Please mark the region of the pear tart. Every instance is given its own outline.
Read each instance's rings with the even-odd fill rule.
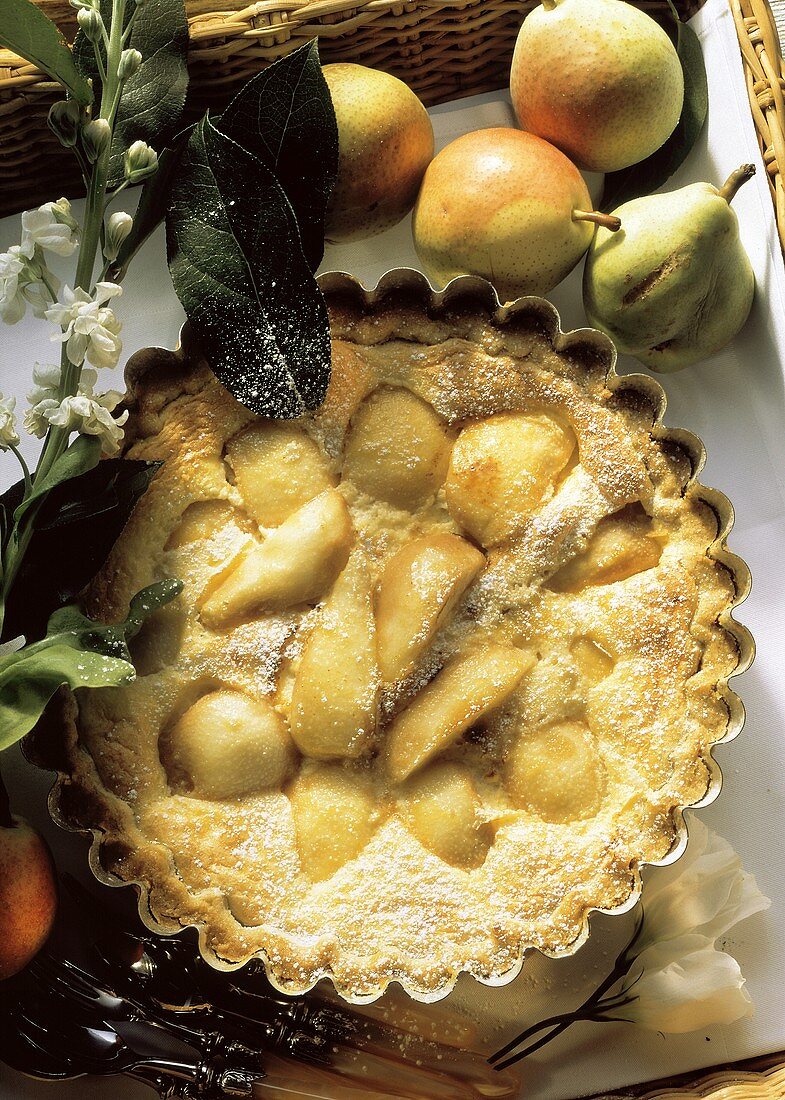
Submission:
[[[101,831],[103,870],[143,886],[147,920],[165,930],[196,924],[206,958],[226,968],[260,956],[276,986],[296,993],[327,974],[349,999],[372,998],[393,979],[424,999],[446,993],[462,970],[490,982],[514,975],[526,949],[566,954],[585,938],[589,909],[628,907],[640,889],[637,868],[679,848],[680,808],[703,800],[717,785],[710,747],[732,731],[739,709],[726,681],[740,662],[743,636],[728,615],[738,596],[730,557],[718,542],[718,510],[693,479],[699,446],[658,427],[662,392],[644,379],[617,380],[609,341],[591,331],[561,336],[554,310],[535,299],[494,313],[473,279],[425,304],[410,290],[379,293],[373,303],[338,279],[341,292],[328,295],[334,334],[333,373],[326,400],[317,413],[289,422],[258,420],[230,396],[196,354],[146,353],[133,372],[127,455],[164,463],[86,598],[90,614],[109,621],[122,616],[132,593],[163,576],[183,579],[182,596],[151,619],[133,643],[139,678],[120,688],[77,694],[66,710],[70,820]]]

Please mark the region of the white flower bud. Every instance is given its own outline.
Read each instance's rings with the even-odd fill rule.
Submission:
[[[710,831],[699,817],[692,817],[689,828],[690,840],[686,853],[671,867],[649,875],[643,897],[645,921],[635,948],[639,954],[652,945],[679,940],[696,933],[712,941],[724,936],[731,927],[748,916],[768,908],[771,903],[761,892],[753,876],[745,872],[738,855],[727,841]]]
[[[85,154],[89,162],[93,163],[98,160],[111,138],[111,128],[107,119],[99,118],[88,123],[82,130],[82,143]]]
[[[81,114],[80,109],[76,102],[72,100],[62,100],[54,103],[50,109],[47,122],[50,128],[64,147],[72,147],[76,145]]]
[[[136,140],[124,154],[124,170],[126,179],[132,183],[138,182],[155,172],[158,165],[157,153],[144,141]]]
[[[128,213],[119,211],[110,215],[106,225],[103,255],[106,260],[116,260],[120,247],[131,231],[133,224],[133,219]]]
[[[20,441],[16,425],[15,410],[15,397],[5,398],[0,392],[0,450],[5,450],[12,446],[17,446]]]
[[[66,226],[73,231],[79,230],[78,223],[71,213],[71,205],[69,199],[62,197],[54,202],[46,204],[52,215],[57,222]]]
[[[23,244],[11,246],[6,253],[0,253],[0,319],[9,324],[15,324],[24,316],[27,302],[32,301],[33,285],[39,277],[39,273],[34,270],[32,258],[35,251],[35,243],[27,239]]]
[[[118,76],[120,80],[125,81],[137,73],[141,66],[142,62],[142,55],[137,49],[127,49],[122,51],[118,68]]]
[[[668,1034],[677,1034],[700,1030],[716,1025],[728,1025],[754,1013],[751,998],[744,988],[745,980],[735,959],[696,935],[685,941],[686,952],[677,958],[659,957],[655,947],[642,954],[623,989],[624,1002],[606,1012],[605,1018],[629,1021],[643,1028]]]
[[[102,18],[99,12],[92,8],[81,7],[77,14],[77,21],[80,28],[90,42],[97,43],[101,40],[104,27]]]

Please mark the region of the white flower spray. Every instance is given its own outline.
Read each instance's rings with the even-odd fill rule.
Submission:
[[[75,366],[80,366],[86,360],[98,368],[114,368],[117,364],[123,347],[119,337],[121,325],[110,308],[105,305],[108,300],[121,294],[121,287],[111,282],[98,282],[93,296],[78,288],[73,290],[66,285],[63,289],[62,300],[47,309],[44,316],[61,327],[61,333],[51,336],[52,341],[65,343],[68,361]]]
[[[577,1021],[624,1021],[668,1035],[734,1023],[754,1011],[739,964],[718,943],[739,922],[770,907],[771,901],[762,894],[753,876],[744,871],[737,854],[727,842],[709,830],[699,818],[691,818],[690,839],[686,852],[672,867],[663,870],[644,888],[641,917],[631,940],[619,956],[610,975],[578,1009],[551,1018],[532,1026],[492,1056],[491,1063],[500,1070],[533,1053]]]
[[[53,477],[55,485],[60,479],[56,471],[66,450],[72,446],[74,434],[99,439],[102,455],[113,456],[121,450],[126,413],[116,412],[122,396],[114,390],[98,394],[96,368],[115,368],[122,353],[121,325],[110,302],[122,292],[119,284],[105,280],[108,271],[133,227],[133,218],[122,212],[109,213],[109,203],[121,190],[157,171],[157,153],[143,141],[135,141],[127,149],[115,149],[117,112],[126,83],[138,73],[145,59],[128,41],[140,2],[126,13],[126,0],[112,0],[110,19],[94,0],[73,0],[81,30],[93,47],[100,84],[100,97],[88,106],[70,97],[52,105],[47,120],[52,131],[77,157],[86,185],[85,215],[80,227],[66,198],[48,202],[21,214],[21,238],[0,254],[0,319],[13,325],[21,320],[29,307],[56,327],[51,339],[62,346],[59,366],[35,365],[29,403],[23,419],[25,430],[45,441],[32,474],[18,449],[19,438],[13,400],[0,397],[0,449],[14,451],[24,474],[23,504],[30,498],[35,502],[28,508],[21,507],[0,544],[0,633],[10,595],[34,530],[36,518]],[[65,258],[77,255],[74,277],[62,290],[47,261],[53,256]],[[113,178],[112,155],[120,154],[125,173],[119,182]],[[81,448],[80,455],[95,454],[94,448]],[[73,466],[65,465],[72,477]]]
[[[27,396],[30,406],[25,414],[24,423],[26,430],[39,438],[44,437],[51,426],[98,437],[101,442],[103,455],[112,456],[119,451],[123,435],[122,428],[128,417],[127,410],[117,417],[111,415],[124,396],[118,390],[95,395],[94,389],[97,382],[97,372],[90,368],[82,368],[78,394],[60,398],[61,368],[50,364],[43,365],[36,363],[33,372],[34,387]]]

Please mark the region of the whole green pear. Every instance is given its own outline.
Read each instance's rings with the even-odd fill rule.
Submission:
[[[625,203],[613,212],[621,220],[622,229],[613,235],[599,226],[587,255],[583,287],[585,312],[591,324],[610,336],[620,352],[632,355],[656,372],[674,372],[706,358],[723,348],[740,331],[750,311],[754,292],[754,277],[751,265],[739,237],[738,218],[729,204],[739,187],[755,173],[754,165],[743,165],[719,188],[707,183],[696,183],[672,192],[642,197]]]

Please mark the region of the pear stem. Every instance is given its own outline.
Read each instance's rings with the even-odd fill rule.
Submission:
[[[597,211],[590,211],[574,210],[572,215],[574,220],[589,221],[605,228],[612,232],[618,231],[621,227],[621,222],[619,218],[613,215],[607,214]]]
[[[754,175],[756,171],[756,165],[749,163],[741,166],[733,172],[730,175],[723,185],[718,190],[719,195],[729,203],[732,201],[740,187]]]
[[[547,11],[550,11],[556,9],[556,0],[541,0],[542,7]]]

